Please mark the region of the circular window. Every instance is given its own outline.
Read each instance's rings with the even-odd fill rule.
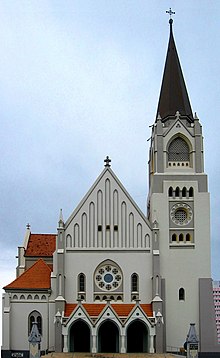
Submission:
[[[104,279],[105,282],[107,283],[111,283],[113,280],[113,276],[112,275],[108,273],[109,274],[105,274]]]
[[[173,222],[178,225],[187,225],[192,219],[193,214],[192,210],[190,206],[184,203],[177,203],[172,207],[170,215]]]
[[[178,221],[183,223],[187,218],[187,212],[183,209],[178,209],[176,210],[174,215],[176,220],[178,220]]]
[[[99,267],[95,273],[95,277],[96,285],[103,290],[111,291],[116,289],[121,284],[122,280],[122,274],[119,269],[114,266],[107,264],[109,265],[104,265],[101,267]]]

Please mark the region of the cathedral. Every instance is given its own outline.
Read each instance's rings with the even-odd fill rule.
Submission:
[[[104,169],[65,222],[61,210],[56,234],[35,234],[27,227],[23,243],[18,249],[18,261],[15,280],[4,287],[3,302],[3,331],[2,358],[17,357],[29,357],[29,337],[33,324],[36,324],[41,338],[40,347],[42,353],[53,352],[127,353],[134,352],[160,353],[183,349],[191,323],[194,323],[199,342],[200,357],[208,357],[210,353],[218,351],[212,288],[210,254],[210,200],[207,183],[207,176],[204,172],[204,157],[202,128],[199,118],[192,111],[173,35],[173,19],[169,19],[170,30],[168,47],[158,105],[150,139],[149,158],[149,192],[147,200],[147,214],[143,213],[124,187],[111,167],[111,161],[108,156],[104,162]]]

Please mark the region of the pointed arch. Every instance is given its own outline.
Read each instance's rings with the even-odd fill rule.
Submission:
[[[190,187],[189,192],[189,197],[193,197],[194,196],[194,192],[193,187]]]
[[[171,141],[168,147],[168,161],[177,162],[182,162],[180,161],[189,162],[190,158],[190,151],[189,146],[185,139],[182,138],[182,136],[178,136],[171,140]]]
[[[180,188],[178,187],[176,187],[175,192],[175,197],[179,197],[180,195]]]
[[[176,242],[177,240],[177,236],[175,232],[173,235],[172,233],[172,242]]]
[[[173,195],[173,188],[171,187],[169,187],[168,192],[169,197],[172,197]]]
[[[38,330],[41,336],[42,334],[42,317],[40,313],[37,311],[35,310],[31,312],[28,317],[28,335],[30,335],[33,324],[35,321],[37,324]]]
[[[90,352],[90,344],[91,346],[90,339],[91,334],[90,332],[90,328],[88,324],[83,320],[76,320],[72,325],[70,329],[70,352]]]
[[[186,187],[183,187],[182,192],[182,197],[186,197],[187,192]]]
[[[81,293],[85,293],[86,289],[86,278],[84,273],[80,273],[78,276],[78,294],[80,295]],[[84,296],[80,298],[85,298]]]
[[[187,242],[191,241],[191,236],[188,232],[186,235],[186,240]]]
[[[134,273],[131,276],[131,292],[138,292],[139,290],[139,279],[138,274]]]
[[[133,320],[129,325],[127,329],[127,353],[144,353],[148,352],[148,331],[147,327],[143,321],[139,320]]]
[[[106,320],[99,326],[98,333],[98,352],[103,353],[110,353],[108,352],[114,353],[118,353],[119,351],[119,329],[117,325],[114,321],[110,320]]]
[[[183,242],[184,240],[184,236],[182,232],[179,236],[179,242]]]

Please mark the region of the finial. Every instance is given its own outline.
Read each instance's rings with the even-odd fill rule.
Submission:
[[[63,218],[62,209],[60,209],[59,222],[58,221],[59,227],[57,228],[64,228],[64,223]]]
[[[194,118],[194,119],[198,120],[198,117],[196,112],[195,111]]]
[[[157,121],[162,119],[160,113],[158,113],[157,117]]]
[[[27,223],[26,228],[28,230],[30,230],[30,226],[31,227],[29,223]]]
[[[106,159],[104,160],[105,164],[105,167],[110,167],[111,165],[110,164],[111,160],[108,155],[107,157],[106,155]]]
[[[174,13],[176,12],[172,11],[171,7],[170,9],[165,12],[168,13],[170,16],[169,22],[170,26],[171,31],[172,29],[172,24],[173,22],[172,15],[176,14]]]
[[[177,110],[175,115],[176,119],[178,119],[179,121],[180,117],[180,112],[178,111]]]

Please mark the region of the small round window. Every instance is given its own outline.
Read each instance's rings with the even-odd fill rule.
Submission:
[[[187,225],[192,219],[193,213],[191,208],[189,205],[182,203],[177,203],[172,207],[170,215],[173,222],[178,225]]]

